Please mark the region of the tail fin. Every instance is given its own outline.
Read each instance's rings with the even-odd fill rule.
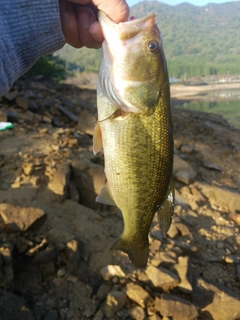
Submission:
[[[147,245],[141,245],[133,243],[127,241],[122,238],[121,238],[115,242],[111,249],[112,250],[120,250],[128,254],[129,258],[133,265],[137,268],[145,268],[147,264],[149,250],[148,247],[148,243],[145,244]]]

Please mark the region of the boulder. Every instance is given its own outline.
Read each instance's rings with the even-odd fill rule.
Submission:
[[[192,299],[195,305],[199,306],[203,315],[206,319],[229,320],[234,320],[240,318],[240,296],[234,292],[223,285],[217,284],[212,284],[208,282],[203,279],[199,278],[194,285],[192,295]]]
[[[161,267],[159,268],[155,267],[151,265],[147,267],[146,272],[147,275],[151,285],[156,289],[161,289],[165,291],[167,291],[177,286],[180,282],[180,280],[176,274],[167,269]]]
[[[167,317],[172,317],[173,320],[195,320],[198,316],[198,310],[196,306],[187,300],[178,297],[174,295],[166,294],[168,293],[163,293],[160,299],[156,296],[155,303],[155,309],[160,312],[161,315]]]
[[[108,293],[104,306],[104,312],[107,317],[110,318],[118,311],[121,309],[122,309],[126,302],[127,298],[125,293],[120,291],[112,291]]]
[[[152,299],[149,293],[140,286],[137,284],[131,282],[126,285],[126,294],[130,300],[131,300],[135,302],[140,306],[143,308],[146,308]]]
[[[173,174],[175,179],[186,184],[189,184],[191,180],[192,180],[196,177],[196,173],[193,169],[191,165],[180,157],[179,155],[175,154],[174,155],[174,159]]]
[[[44,216],[45,216],[45,213],[41,208],[27,207],[28,208],[16,206],[6,203],[1,203],[0,206],[0,214],[3,219],[6,229],[10,232],[23,232],[27,230],[31,225]]]

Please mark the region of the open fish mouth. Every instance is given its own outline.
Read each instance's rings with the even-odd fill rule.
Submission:
[[[150,18],[154,18],[155,20],[156,15],[154,11],[153,11],[149,13],[148,12],[147,16],[140,18],[136,19],[135,17],[131,17],[130,20],[129,20],[125,22],[121,22],[116,25],[120,25],[118,26],[124,25],[129,26],[133,25],[140,24],[150,19]],[[103,20],[104,21],[112,21],[113,24],[115,24],[103,11],[99,11],[99,18]]]
[[[152,26],[155,22],[156,14],[153,12],[151,12],[146,16],[142,18],[134,19],[136,18],[132,17],[128,21],[124,22],[116,23],[111,20],[104,12],[100,11],[99,12],[99,17],[100,23],[103,29],[105,34],[109,32],[105,28],[105,25],[108,29],[110,24],[113,31],[114,29],[114,33],[118,35],[119,40],[123,40],[130,39],[143,30]],[[105,38],[106,42],[109,39]]]

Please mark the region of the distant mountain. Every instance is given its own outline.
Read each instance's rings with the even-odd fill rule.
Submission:
[[[192,76],[201,76],[213,74],[240,74],[240,1],[220,4],[214,4],[212,3],[202,7],[195,6],[188,3],[183,3],[178,5],[172,6],[156,1],[142,1],[131,8],[131,14],[137,18],[144,16],[151,11],[155,11],[157,15],[157,23],[162,33],[165,53],[166,55],[170,75],[175,77]],[[75,68],[77,67],[81,70],[97,71],[101,53],[101,50],[96,50],[82,49],[78,50],[65,46],[59,53],[61,57],[67,61],[69,67]]]

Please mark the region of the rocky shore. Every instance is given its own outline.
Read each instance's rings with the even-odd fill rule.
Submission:
[[[93,124],[96,120],[96,94],[94,90],[82,89],[71,85],[29,81],[19,81],[9,93],[0,98],[0,121],[13,121],[14,129],[0,132],[0,319],[17,320],[70,320],[81,319],[102,320],[106,319],[195,320],[236,320],[240,318],[240,132],[230,127],[222,117],[216,115],[173,109],[173,114],[175,145],[174,174],[176,193],[175,213],[172,225],[166,237],[160,231],[155,217],[149,234],[150,245],[149,261],[146,270],[135,270],[124,253],[109,250],[122,231],[123,224],[120,212],[114,207],[100,205],[94,201],[105,182],[103,155],[92,156],[92,144]]]

